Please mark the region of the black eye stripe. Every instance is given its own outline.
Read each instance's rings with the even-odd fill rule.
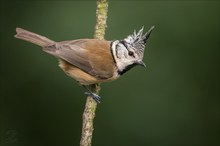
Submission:
[[[134,52],[128,50],[128,48],[127,43],[123,40],[121,40],[120,43],[125,46],[125,47],[128,51],[128,55],[134,57],[135,58]]]
[[[126,47],[124,48],[128,48],[128,47],[125,41],[123,40],[121,40],[120,43]]]

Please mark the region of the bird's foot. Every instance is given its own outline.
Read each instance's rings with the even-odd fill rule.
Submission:
[[[85,92],[85,94],[91,97],[98,103],[100,103],[100,101],[101,97],[96,94],[89,91],[87,92]]]

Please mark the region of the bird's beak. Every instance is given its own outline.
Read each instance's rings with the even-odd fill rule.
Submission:
[[[146,68],[146,66],[144,62],[142,61],[140,61],[139,60],[138,65],[142,65],[141,66]]]

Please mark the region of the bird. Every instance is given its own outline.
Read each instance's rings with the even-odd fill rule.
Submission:
[[[134,33],[129,35],[123,39],[108,41],[110,40],[87,39],[89,38],[63,41],[57,42],[52,40],[48,38],[24,29],[17,27],[15,37],[16,38],[30,42],[37,45],[41,47],[43,51],[57,58],[59,63],[59,67],[69,76],[77,81],[81,85],[86,89],[85,94],[91,96],[99,104],[101,97],[95,93],[92,92],[88,87],[88,85],[107,82],[113,81],[117,79],[132,68],[138,65],[145,67],[147,67],[143,61],[145,47],[151,33],[155,26],[152,26],[145,34],[143,26],[138,32],[134,31]]]

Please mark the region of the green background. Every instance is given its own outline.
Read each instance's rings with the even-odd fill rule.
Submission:
[[[132,33],[134,29],[139,29],[144,25],[146,30],[154,24],[155,29],[146,47],[144,60],[148,67],[147,70],[137,67],[133,69],[114,82],[102,84],[102,89],[100,94],[102,98],[102,103],[98,105],[94,127],[93,146],[215,146],[220,145],[220,96],[219,92],[220,74],[220,47],[219,43],[220,37],[219,23],[220,15],[220,2],[211,0],[165,1],[137,1],[133,0],[125,1],[109,0],[108,25],[105,38],[109,40],[121,39]],[[48,37],[54,40],[59,41],[82,38],[92,38],[94,33],[96,4],[95,0],[87,1],[21,1],[3,0],[1,4],[1,41],[0,60],[1,132],[1,146],[78,146],[80,141],[81,131],[82,114],[86,100],[83,89],[73,80],[66,76],[58,66],[55,58],[45,53],[37,46],[14,38],[15,30],[18,26]]]

